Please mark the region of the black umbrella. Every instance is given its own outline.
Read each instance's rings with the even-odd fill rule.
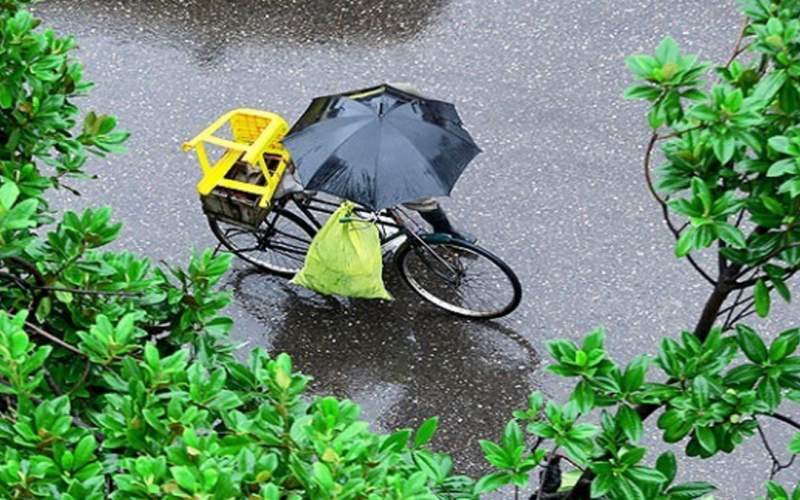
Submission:
[[[466,130],[452,104],[415,95],[387,85],[363,90],[316,98],[282,142],[289,151],[305,189],[326,192],[360,204],[373,210],[379,210],[425,197],[448,195],[466,166],[481,150]]]

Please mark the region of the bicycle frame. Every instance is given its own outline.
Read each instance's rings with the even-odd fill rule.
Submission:
[[[410,211],[403,208],[388,209],[377,214],[362,207],[356,207],[355,211],[339,222],[348,223],[347,219],[374,223],[378,230],[383,255],[391,253],[385,245],[393,241],[400,244],[393,247],[394,261],[400,275],[409,287],[424,299],[443,309],[462,317],[488,319],[507,315],[519,305],[522,293],[521,285],[515,274],[501,259],[485,249],[445,234],[420,231],[420,227]],[[298,193],[275,200],[273,211],[257,230],[228,223],[231,228],[223,231],[213,218],[209,217],[211,227],[221,244],[247,261],[270,273],[286,277],[294,276],[302,265],[316,231],[324,227],[341,205],[339,200],[310,193]],[[476,278],[481,281],[487,264],[493,277],[498,273],[506,282],[505,291],[512,291],[511,295],[504,293],[497,298],[509,301],[497,303],[494,285],[491,289],[477,287],[478,295],[468,301],[474,304],[474,298],[479,301],[476,306],[465,304],[464,291],[460,287],[465,283],[472,283],[467,278],[475,267],[471,263],[478,260],[482,263]],[[273,251],[289,259],[289,264],[274,264],[270,255],[265,262],[259,253]],[[254,246],[251,238],[245,237],[246,245],[231,241],[230,231],[237,231],[254,235],[256,239]],[[445,295],[441,296],[437,283],[445,284]],[[491,277],[493,285],[499,279]]]
[[[367,209],[356,207],[355,214],[374,214],[376,219],[375,223],[379,228],[380,242],[382,246],[396,239],[404,236],[413,240],[431,254],[448,270],[455,274],[459,273],[451,265],[437,253],[414,231],[409,228],[401,219],[413,220],[405,214],[399,208],[386,209],[387,214],[393,221],[388,221],[386,216],[381,216]],[[332,215],[339,206],[339,203],[323,200],[315,196],[306,196],[305,200],[299,200],[297,195],[288,197],[306,218],[319,230],[323,225],[313,213],[320,213],[328,215]],[[398,230],[387,236],[383,228],[393,228]]]
[[[316,229],[320,229],[323,224],[314,214],[324,214],[328,216],[332,215],[339,206],[339,203],[324,200],[314,196],[312,196],[300,201],[297,197],[292,197],[291,200],[294,204],[306,218]],[[398,230],[387,236],[385,231],[380,231],[381,246],[395,239],[405,235],[406,236],[414,232],[407,228],[404,224],[400,223],[396,213],[392,210],[388,210],[389,217],[395,220],[393,222],[388,221],[385,216],[375,221],[376,225],[380,228],[393,228]],[[365,215],[374,213],[366,209],[356,207],[354,212],[358,215]]]

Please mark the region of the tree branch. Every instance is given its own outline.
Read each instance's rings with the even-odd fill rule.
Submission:
[[[72,345],[49,333],[37,326],[29,322],[26,322],[25,325],[29,330],[36,334],[41,336],[58,345],[82,357],[87,357],[84,353]]]
[[[788,245],[785,245],[771,252],[756,263],[755,263],[743,268],[733,279],[738,279],[752,271],[757,271],[762,266],[768,263],[773,258],[788,250],[800,247],[800,242],[794,242]],[[757,279],[746,282],[737,284],[737,285],[752,286]]]
[[[729,322],[726,322],[723,326],[723,331],[728,331],[734,327],[739,321],[756,313],[754,306],[754,301],[753,301],[739,313]]]
[[[749,26],[749,19],[745,16],[743,20],[743,24],[739,35],[734,48],[733,52],[724,67],[727,68],[733,63],[735,59],[745,51],[749,46],[749,45],[742,47],[742,43],[746,35],[747,30]]]
[[[769,280],[770,278],[767,274],[762,274],[764,275],[756,276],[746,281],[742,282],[738,282],[734,284],[734,288],[740,288],[744,289],[754,285],[760,280]],[[789,268],[789,274],[782,278],[785,280],[790,278],[799,271],[800,271],[800,267]]]
[[[793,455],[786,464],[782,464],[773,451],[761,426],[756,418],[756,425],[759,435],[772,462],[769,479],[772,480],[779,471],[791,467],[794,462],[796,455]]]
[[[644,173],[647,186],[652,196],[661,207],[664,220],[666,224],[676,239],[678,239],[683,228],[677,229],[673,223],[669,215],[669,208],[665,200],[659,196],[653,183],[651,171],[651,162],[653,150],[659,137],[656,132],[653,132],[648,143],[645,153],[644,160]],[[716,286],[716,281],[703,269],[697,263],[692,256],[687,254],[686,258],[695,270],[712,286]]]
[[[651,169],[651,156],[658,137],[657,133],[654,131],[651,136],[645,152],[644,161],[644,171],[646,183],[649,190],[654,199],[663,207],[666,207],[666,202],[660,197],[656,191],[652,180]]]
[[[783,422],[799,430],[800,430],[800,423],[787,416],[777,413],[770,414],[764,414],[764,416],[770,417]]]
[[[91,295],[110,296],[133,297],[143,296],[145,292],[108,291],[84,289],[79,289],[63,287],[44,286],[38,287],[35,286],[31,288],[47,291],[54,291],[77,294],[78,295]]]

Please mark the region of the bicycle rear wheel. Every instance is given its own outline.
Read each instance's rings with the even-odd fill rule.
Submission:
[[[476,245],[457,239],[439,241],[426,241],[424,245],[411,240],[397,251],[396,263],[404,280],[420,296],[438,307],[463,317],[489,319],[504,316],[512,312],[520,304],[522,293],[520,282],[509,266],[492,253]]]
[[[307,252],[316,230],[299,216],[282,208],[274,208],[256,230],[247,229],[212,217],[207,218],[212,231],[220,242],[229,250],[246,261],[269,273],[285,277],[291,277],[301,270]]]

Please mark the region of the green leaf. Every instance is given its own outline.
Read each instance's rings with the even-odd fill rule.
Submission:
[[[5,229],[22,229],[35,226],[35,222],[32,218],[36,211],[39,202],[35,199],[27,199],[18,203],[6,213],[2,223]]]
[[[712,139],[712,144],[715,155],[721,164],[725,165],[731,160],[735,152],[736,142],[735,138],[729,135],[724,135]]]
[[[716,222],[715,226],[719,234],[720,238],[730,246],[738,249],[745,248],[747,244],[744,236],[740,230],[734,226],[725,222]]]
[[[672,451],[667,451],[659,456],[656,462],[656,469],[664,475],[668,484],[673,481],[677,472],[677,460],[675,455]]]
[[[704,209],[706,213],[710,212],[712,207],[712,194],[707,184],[700,177],[692,177],[691,183],[692,193],[701,200]]]
[[[334,491],[335,483],[329,468],[324,463],[320,462],[315,462],[313,465],[314,476],[321,487],[322,487],[323,491],[331,492]]]
[[[578,406],[579,411],[583,414],[589,413],[593,409],[595,400],[594,393],[587,380],[583,380],[577,384],[572,394],[571,398]]]
[[[800,432],[799,432],[794,435],[794,436],[790,443],[789,442],[788,448],[789,452],[793,454],[800,454]]]
[[[699,443],[704,450],[711,454],[715,454],[718,448],[715,435],[712,429],[708,427],[696,427],[695,434]]]
[[[20,192],[19,189],[15,183],[10,181],[6,180],[0,188],[0,203],[5,210],[10,209],[14,204],[18,197]]]
[[[770,308],[771,301],[768,288],[767,287],[763,280],[759,279],[756,283],[754,291],[755,307],[756,312],[759,317],[764,318],[768,316]]]
[[[588,353],[594,350],[599,349],[603,349],[605,337],[605,330],[602,328],[597,328],[591,331],[585,338],[582,345],[582,350]]]
[[[160,365],[160,361],[159,354],[158,350],[153,342],[149,342],[145,345],[144,352],[144,357],[148,365],[153,371],[158,372]]]
[[[645,467],[639,466],[629,467],[627,471],[633,480],[642,485],[653,484],[661,484],[667,482],[667,477],[659,471]]]
[[[797,169],[797,161],[793,158],[786,158],[777,161],[770,166],[767,172],[767,177],[780,177],[784,175],[796,173]]]
[[[773,378],[766,377],[761,380],[757,387],[756,392],[758,398],[767,404],[770,410],[775,410],[780,405],[781,395],[780,387],[778,381]]]
[[[616,480],[612,474],[598,474],[593,480],[591,484],[591,488],[590,492],[591,498],[598,498],[606,494],[610,490]]]
[[[618,477],[612,486],[612,490],[619,498],[627,500],[647,500],[643,492],[637,484],[624,477]]]
[[[501,443],[506,452],[513,452],[524,445],[524,438],[520,427],[516,420],[510,420],[507,424],[505,428],[501,439]]]
[[[784,216],[786,212],[784,205],[775,199],[767,195],[761,195],[760,198],[765,208],[774,214],[780,216]]]
[[[624,99],[633,100],[643,99],[651,101],[657,99],[663,91],[657,87],[646,85],[637,84],[631,86],[626,89],[623,95]]]
[[[8,109],[12,106],[14,97],[11,92],[7,85],[3,84],[0,84],[0,108],[4,109]]]
[[[651,77],[653,72],[661,65],[653,57],[645,55],[633,55],[635,56],[630,56],[625,59],[626,64],[631,71],[638,79],[646,79]]]
[[[380,450],[381,452],[388,451],[398,452],[406,448],[409,439],[411,434],[411,431],[407,429],[401,429],[386,437],[381,445]]]
[[[434,481],[438,481],[445,478],[440,474],[438,465],[435,460],[432,453],[426,450],[412,452],[414,460],[419,467],[428,477],[430,479]]]
[[[641,418],[636,411],[624,404],[619,407],[616,419],[622,428],[625,435],[631,442],[636,443],[640,440],[643,434],[643,424]]]
[[[750,389],[762,375],[764,369],[759,366],[752,364],[743,364],[732,369],[725,377],[725,383],[733,385],[743,385]]]
[[[414,439],[414,448],[419,448],[429,442],[432,438],[438,426],[438,417],[433,417],[426,420],[420,427],[416,433]]]
[[[704,406],[708,404],[710,397],[710,386],[706,377],[702,375],[698,375],[692,383],[692,391],[694,398],[700,406]]]
[[[768,352],[766,346],[760,336],[750,327],[743,325],[737,325],[737,339],[740,346],[743,351],[748,358],[755,363],[760,365],[766,362],[768,356]]]
[[[769,500],[788,500],[788,495],[785,489],[780,485],[771,480],[766,482],[766,486]]]
[[[199,485],[194,475],[189,467],[185,466],[174,466],[169,469],[175,480],[181,487],[189,492],[195,492]]]
[[[793,340],[789,337],[779,337],[773,341],[769,348],[769,359],[773,364],[778,363],[786,357],[789,353],[790,342]]]
[[[696,231],[696,228],[692,227],[687,227],[683,232],[676,243],[675,252],[676,257],[683,257],[689,254],[693,247],[694,239]]]
[[[776,278],[770,278],[771,283],[773,284],[774,288],[783,299],[787,303],[791,302],[791,292],[786,284],[782,279]]]
[[[688,110],[687,115],[690,118],[698,121],[713,122],[717,121],[719,119],[719,115],[717,111],[705,104],[697,104]]]
[[[706,482],[686,482],[668,489],[667,492],[671,498],[675,498],[677,500],[689,500],[702,497],[711,493],[717,489],[716,487]]]
[[[768,141],[769,146],[776,151],[780,153],[792,155],[795,151],[789,138],[784,136],[772,136]]]
[[[771,35],[781,35],[784,30],[784,26],[780,19],[776,17],[771,17],[768,21],[766,26],[767,28],[767,32]]]
[[[95,438],[92,434],[89,434],[81,439],[75,449],[74,456],[76,469],[81,467],[91,460],[97,444]]]
[[[797,198],[800,194],[800,178],[793,178],[784,182],[779,188],[778,193],[789,193],[792,198]]]
[[[757,85],[754,88],[751,97],[757,100],[769,103],[785,83],[787,78],[786,71],[784,69],[773,71],[761,78]]]
[[[567,437],[575,441],[584,441],[589,439],[595,435],[598,430],[596,426],[592,424],[586,423],[581,423],[573,426],[571,430],[568,430]]]
[[[489,463],[497,468],[504,469],[510,469],[514,467],[514,465],[506,454],[505,450],[492,441],[486,440],[479,440],[479,444],[483,452],[485,458]]]
[[[502,472],[496,472],[482,477],[475,486],[475,493],[480,494],[487,493],[498,489],[510,483],[512,479],[512,475],[510,473]]]
[[[680,56],[680,50],[675,41],[675,40],[668,36],[663,39],[655,50],[655,56],[660,64],[677,63]]]

